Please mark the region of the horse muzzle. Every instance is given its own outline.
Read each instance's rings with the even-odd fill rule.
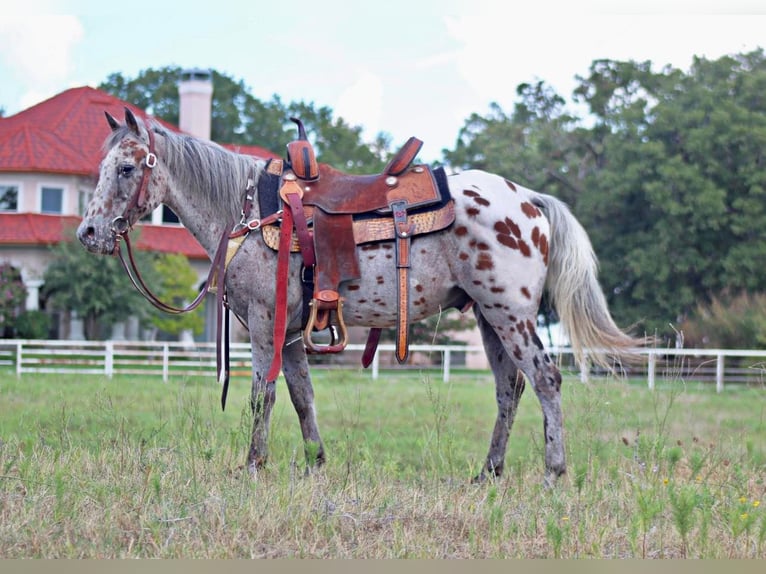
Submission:
[[[95,219],[83,219],[78,228],[76,234],[78,239],[81,243],[89,252],[106,255],[114,252],[116,244],[116,234],[111,223],[99,218]]]

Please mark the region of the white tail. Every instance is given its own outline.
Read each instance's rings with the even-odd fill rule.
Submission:
[[[635,352],[636,348],[646,344],[646,339],[636,339],[622,331],[615,323],[609,311],[605,297],[598,280],[598,263],[588,235],[564,203],[554,197],[538,193],[535,203],[545,211],[551,226],[549,269],[546,284],[549,295],[570,340],[576,358],[582,366],[585,351],[593,362],[610,370],[614,369],[613,360],[633,362],[639,358]]]

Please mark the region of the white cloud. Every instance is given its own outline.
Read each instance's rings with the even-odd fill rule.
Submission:
[[[380,129],[383,104],[383,82],[380,77],[367,70],[362,70],[358,75],[354,83],[341,93],[334,108],[336,115],[341,116],[348,124],[364,126],[364,138],[371,141]]]
[[[693,14],[633,12],[577,14],[553,10],[548,15],[531,12],[515,12],[513,4],[495,5],[478,0],[477,8],[461,15],[444,18],[447,32],[460,46],[455,59],[456,71],[481,100],[508,103],[515,99],[515,88],[519,83],[543,80],[563,96],[569,97],[576,83],[574,75],[586,75],[593,60],[600,58],[616,60],[651,60],[657,70],[667,64],[687,70],[695,55],[714,59],[727,54],[749,51],[762,44],[765,17],[756,15],[711,15],[711,7]]]
[[[0,57],[6,67],[26,89],[26,93],[21,97],[21,103],[25,106],[58,92],[62,83],[71,76],[75,68],[73,51],[84,37],[83,26],[75,16],[68,15],[44,14],[10,10],[0,21]]]

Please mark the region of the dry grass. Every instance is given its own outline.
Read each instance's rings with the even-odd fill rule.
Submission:
[[[570,474],[553,491],[542,488],[539,406],[531,394],[523,399],[504,478],[477,487],[468,480],[483,456],[491,424],[492,390],[485,375],[464,377],[446,386],[404,376],[373,384],[365,377],[343,376],[339,380],[317,377],[318,406],[331,460],[324,469],[305,477],[295,420],[286,399],[276,417],[270,467],[253,479],[239,469],[249,422],[243,413],[229,412],[223,420],[208,403],[215,403],[215,393],[181,386],[167,407],[154,405],[146,423],[125,418],[143,389],[100,388],[89,403],[70,391],[70,399],[50,410],[48,421],[32,421],[23,411],[24,388],[34,405],[35,389],[26,384],[3,381],[2,394],[16,405],[17,426],[0,426],[0,553],[3,557],[130,558],[138,557],[193,558],[307,557],[318,558],[440,558],[643,557],[766,558],[766,486],[764,482],[766,431],[762,389],[740,389],[716,396],[712,389],[660,389],[654,393],[626,383],[570,383],[565,399]],[[719,426],[728,412],[729,428]]]

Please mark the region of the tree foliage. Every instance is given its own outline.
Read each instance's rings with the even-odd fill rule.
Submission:
[[[13,330],[18,316],[19,310],[23,308],[26,296],[26,289],[24,285],[20,270],[8,263],[3,262],[0,266],[0,337],[13,336]]]
[[[514,113],[506,114],[495,103],[486,117],[474,115],[465,123],[454,151],[445,151],[445,157],[456,167],[480,166],[567,201],[588,232],[601,262],[601,280],[614,315],[621,324],[636,324],[647,331],[672,335],[673,327],[724,292],[766,292],[766,268],[759,262],[766,249],[766,169],[766,63],[762,50],[711,60],[695,58],[688,72],[668,67],[655,71],[650,62],[594,60],[586,77],[579,77],[574,99],[587,107],[589,114],[583,119],[568,112],[563,99],[542,84],[520,86]]]
[[[161,254],[155,258],[153,265],[154,272],[158,280],[156,287],[152,285],[153,290],[160,300],[176,307],[183,307],[193,300],[198,294],[194,287],[197,280],[197,275],[184,255],[178,254]],[[189,330],[196,334],[200,334],[204,327],[204,316],[202,312],[202,306],[191,312],[182,314],[169,314],[153,308],[148,322],[158,330],[171,335],[177,335],[185,330]]]
[[[108,328],[115,323],[124,321],[132,315],[145,318],[149,307],[134,288],[130,282],[116,257],[97,256],[87,252],[77,241],[70,240],[63,242],[52,248],[53,260],[46,270],[44,277],[43,295],[47,297],[52,308],[77,312],[78,316],[83,319],[86,338],[95,340],[108,333]],[[147,253],[137,252],[137,262],[143,272],[146,268],[145,278],[151,282],[153,278],[150,267],[147,263]]]

